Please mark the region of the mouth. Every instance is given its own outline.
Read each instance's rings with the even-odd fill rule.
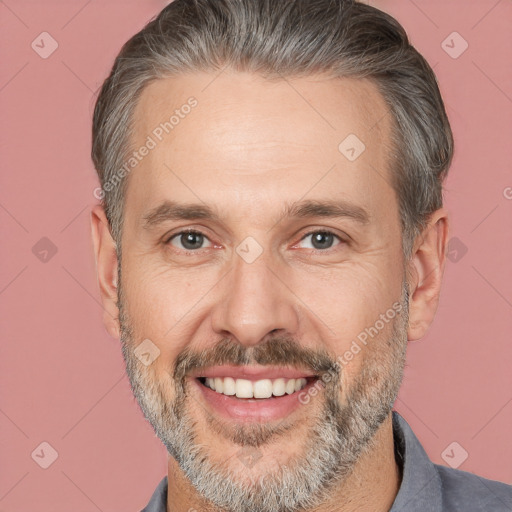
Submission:
[[[191,378],[199,392],[208,409],[216,415],[239,422],[264,422],[284,419],[304,404],[301,398],[320,378],[316,375],[291,369],[243,367],[225,367],[209,368],[202,373]]]

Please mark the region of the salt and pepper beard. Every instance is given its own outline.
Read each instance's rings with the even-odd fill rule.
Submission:
[[[297,342],[288,338],[275,337],[257,346],[245,347],[231,340],[224,340],[213,348],[197,354],[186,349],[178,356],[168,382],[164,383],[155,379],[150,366],[145,367],[134,354],[136,343],[133,329],[124,306],[119,271],[118,284],[122,351],[133,392],[146,418],[151,424],[155,432],[210,510],[221,510],[227,512],[292,512],[311,509],[329,501],[333,487],[343,485],[362,453],[371,449],[374,436],[391,411],[402,381],[406,353],[409,297],[407,283],[403,283],[400,312],[391,320],[391,332],[386,339],[371,339],[366,351],[362,351],[355,357],[363,357],[361,369],[345,390],[345,396],[342,400],[340,391],[343,377],[343,368],[324,352],[303,349]],[[212,459],[207,445],[196,443],[196,423],[190,416],[187,406],[187,391],[185,377],[192,368],[222,364],[250,364],[308,367],[317,374],[327,370],[333,378],[324,384],[324,397],[321,392],[311,400],[324,400],[320,414],[316,414],[309,435],[305,436],[302,454],[276,470],[251,481]],[[293,428],[293,424],[272,426],[258,423],[234,426],[226,431],[226,426],[209,415],[207,419],[214,435],[222,435],[242,447],[261,447],[275,440]],[[174,385],[175,397],[170,402],[164,390],[165,384]]]

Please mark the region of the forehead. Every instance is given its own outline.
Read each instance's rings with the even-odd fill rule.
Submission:
[[[145,88],[134,111],[132,146],[135,151],[145,145],[151,147],[129,175],[126,208],[141,213],[162,200],[182,198],[187,201],[215,203],[226,209],[244,207],[247,214],[269,208],[274,204],[297,199],[310,191],[334,199],[340,195],[365,203],[371,209],[378,202],[393,199],[389,176],[388,160],[391,120],[386,104],[373,82],[359,79],[335,79],[319,76],[269,81],[255,74],[226,71],[219,74],[207,73],[192,73],[155,81]]]

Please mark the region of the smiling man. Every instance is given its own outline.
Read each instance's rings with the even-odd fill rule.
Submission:
[[[232,512],[357,511],[506,511],[512,506],[510,486],[432,464],[405,420],[392,410],[401,382],[407,343],[425,335],[437,308],[445,260],[448,220],[442,204],[442,186],[453,152],[452,136],[434,74],[394,19],[369,5],[338,0],[175,0],[124,46],[98,98],[94,116],[92,156],[102,185],[97,194],[102,201],[92,211],[92,230],[106,327],[111,335],[120,338],[132,389],[145,415],[169,453],[168,473],[156,490],[145,512],[228,511]]]

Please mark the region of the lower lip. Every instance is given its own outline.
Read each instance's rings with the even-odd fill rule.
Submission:
[[[276,420],[282,420],[304,405],[298,398],[308,393],[309,388],[315,384],[315,381],[308,382],[305,387],[301,390],[292,394],[279,397],[273,397],[266,399],[243,399],[218,393],[203,384],[196,379],[191,379],[200,392],[203,398],[210,407],[218,414],[229,419],[241,422],[264,422]]]

